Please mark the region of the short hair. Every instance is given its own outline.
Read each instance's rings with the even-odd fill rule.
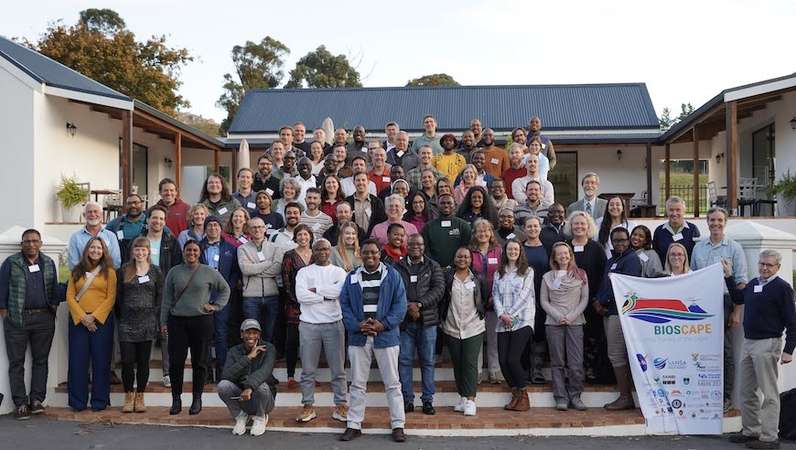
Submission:
[[[368,238],[362,242],[361,249],[369,245],[373,245],[376,246],[377,250],[381,250],[381,245],[379,241],[373,238]]]
[[[143,201],[143,197],[139,194],[137,193],[129,193],[127,196],[127,198],[134,197],[136,197],[140,200],[138,201]]]
[[[392,194],[387,197],[384,202],[385,208],[386,208],[393,203],[397,203],[398,204],[403,208],[405,208],[405,202],[404,198],[399,195],[401,194]]]
[[[158,185],[158,192],[162,192],[163,186],[166,184],[171,184],[175,186],[176,189],[176,182],[170,178],[166,177],[161,180]]]
[[[298,126],[305,126],[305,130],[306,128],[305,124],[301,121],[298,121],[293,124],[293,126],[294,128]]]
[[[759,255],[759,259],[766,258],[774,258],[776,262],[777,265],[781,265],[782,257],[782,256],[778,251],[771,249],[765,249],[761,251]]]
[[[292,127],[285,125],[283,125],[283,126],[279,128],[279,133],[280,135],[283,130],[290,130],[292,135],[293,130]]]
[[[513,218],[515,216],[514,211],[514,210],[510,208],[504,207],[505,208],[501,208],[498,214],[500,216],[504,214],[505,213],[510,213]]]
[[[313,250],[321,244],[324,243],[328,244],[330,247],[332,246],[330,241],[325,238],[321,237],[313,242],[312,247]]]
[[[102,209],[102,205],[95,201],[91,201],[91,200],[85,203],[83,211],[88,211],[89,207],[95,207],[100,209],[101,211]]]
[[[592,217],[592,216],[584,211],[574,211],[569,217],[566,222],[563,230],[565,235],[569,236],[573,236],[571,226],[573,219],[577,217],[582,217],[586,220],[587,224],[587,236],[590,240],[595,236],[596,232],[596,226]]]
[[[148,217],[152,217],[151,216],[154,211],[159,211],[163,212],[164,216],[168,218],[168,209],[163,206],[159,204],[154,205],[148,209],[147,214]]]
[[[420,146],[418,150],[418,153],[424,149],[424,148],[428,148],[432,153],[433,155],[433,147],[429,144],[424,144]]]
[[[248,171],[253,177],[254,175],[254,171],[251,169],[247,167],[245,167],[240,169],[239,169],[236,175],[236,179],[238,176],[239,178],[242,172]]]
[[[188,219],[191,226],[195,225],[193,222],[193,216],[195,212],[201,209],[203,209],[204,210],[206,215],[209,215],[209,210],[205,204],[201,203],[197,203],[190,207],[188,214],[189,218]]]
[[[300,203],[296,202],[292,201],[294,202],[290,202],[285,205],[284,210],[287,211],[287,209],[292,208],[298,209],[298,210],[300,214],[303,210],[303,209]]]
[[[430,118],[434,120],[436,123],[436,118],[431,114],[426,114],[425,116],[424,114],[422,121],[424,121],[428,118]]]
[[[600,181],[599,176],[594,172],[588,172],[583,175],[583,176],[581,180],[581,187],[587,178],[593,178],[599,183]]]
[[[725,219],[726,220],[724,221],[729,220],[729,213],[725,208],[718,206],[714,206],[709,209],[706,215],[706,218],[709,218],[710,215],[717,212],[722,213]]]
[[[523,154],[526,147],[526,146],[520,143],[515,142],[511,144],[511,145],[509,148],[509,154],[512,150],[516,149],[522,150]]]
[[[409,137],[409,133],[405,131],[402,130],[397,133],[398,136],[402,136],[405,135],[408,139]]]
[[[197,246],[200,250],[201,252],[201,246],[197,240],[193,239],[189,239],[183,246],[183,250],[184,252],[186,248],[187,249],[188,246],[193,245]]]
[[[385,128],[392,126],[394,126],[400,128],[397,122],[393,121],[390,121],[385,124]]]
[[[394,223],[390,223],[387,230],[387,234],[390,234],[394,229],[399,228],[405,231],[405,227],[400,223],[396,223],[398,222]]]
[[[38,235],[39,239],[41,239],[41,233],[36,229],[31,228],[24,230],[22,234],[21,233],[21,238],[24,238],[25,235],[30,234],[34,234]]]
[[[340,201],[335,207],[335,211],[339,210],[340,207],[346,207],[353,211],[351,204],[346,201]]]
[[[284,194],[284,190],[287,185],[292,186],[296,192],[296,195],[299,195],[301,190],[301,184],[295,178],[291,177],[286,177],[282,179],[280,185],[280,189]]]
[[[528,187],[529,186],[533,184],[537,184],[541,191],[542,186],[540,181],[535,179],[532,179],[528,181],[525,186],[525,190],[527,191]]]
[[[361,160],[367,164],[367,158],[362,155],[355,155],[355,156],[351,158],[351,163],[354,164],[352,163],[356,160]]]
[[[478,149],[472,151],[470,155],[471,160],[476,155],[480,155],[485,156],[485,151],[482,149],[478,148]]]
[[[615,234],[622,232],[629,238],[630,237],[630,233],[627,228],[626,228],[622,226],[618,226],[620,227],[613,228],[610,233],[610,238],[612,239]]]
[[[355,182],[357,176],[362,175],[369,179],[369,174],[368,176],[367,172],[358,172],[351,176]]]
[[[258,157],[257,162],[258,166],[262,160],[267,160],[270,162],[272,162],[270,155],[266,153],[264,153]]]
[[[668,209],[670,205],[675,204],[681,204],[685,210],[686,206],[687,208],[685,200],[678,196],[671,196],[666,200],[665,204],[665,208]]]
[[[514,128],[511,133],[512,138],[514,137],[517,132],[521,131],[527,135],[524,128],[520,127],[516,127],[518,128]]]
[[[260,217],[253,217],[248,219],[247,224],[250,224],[255,222],[258,221],[264,224],[262,225],[266,225],[265,224],[264,220]]]
[[[310,187],[305,190],[305,198],[306,196],[306,195],[312,193],[316,194],[321,195],[321,190],[315,187]]]

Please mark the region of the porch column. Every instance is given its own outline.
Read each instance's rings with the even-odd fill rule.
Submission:
[[[736,164],[739,159],[737,117],[737,101],[732,101],[725,105],[725,120],[726,140],[725,157],[726,165],[727,207],[731,212],[736,210],[737,206],[738,183],[737,170]]]
[[[230,176],[232,189],[233,193],[237,191],[237,182],[238,160],[238,148],[234,146],[230,150],[231,158],[231,167]]]
[[[175,181],[176,187],[179,193],[181,186],[181,180],[182,158],[182,148],[181,143],[182,133],[178,132],[175,137]]]
[[[699,217],[699,207],[700,203],[699,188],[699,135],[697,126],[696,125],[692,128],[693,146],[693,191],[694,213],[694,217]]]
[[[651,145],[649,141],[646,145],[646,155],[647,169],[646,173],[647,191],[647,206],[653,205],[653,201],[652,198],[653,194],[652,189],[652,164],[653,166]]]
[[[665,147],[665,199],[669,199],[671,192],[670,181],[671,161],[670,148],[670,144],[666,142]]]
[[[214,154],[214,172],[217,173],[219,172],[219,151],[217,148],[213,150]]]
[[[132,115],[131,111],[124,110],[122,113],[122,139],[120,151],[120,172],[122,195],[122,199],[126,199],[131,192],[131,170],[132,148]]]

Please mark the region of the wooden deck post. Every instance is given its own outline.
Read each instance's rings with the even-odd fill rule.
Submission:
[[[237,191],[237,171],[239,170],[238,165],[238,148],[233,146],[230,151],[231,159],[231,166],[230,177],[232,189],[232,193]]]
[[[120,176],[121,180],[122,196],[123,202],[131,192],[131,170],[132,148],[132,115],[131,111],[124,110],[122,113],[122,139],[120,151]]]
[[[214,154],[214,173],[218,173],[219,171],[219,148],[218,150],[217,148],[213,150]]]
[[[646,173],[647,195],[647,206],[653,205],[652,194],[652,168],[653,164],[652,155],[651,143],[647,141],[646,148],[646,162],[647,169]]]
[[[697,126],[696,125],[692,128],[693,146],[693,189],[694,217],[699,217],[699,208],[700,204],[699,187],[699,135]]]
[[[736,210],[738,189],[737,163],[739,159],[737,116],[737,101],[732,101],[725,105],[725,120],[726,146],[725,151],[727,195],[727,207],[731,212]]]
[[[670,175],[671,169],[671,164],[670,143],[666,143],[665,146],[665,201],[671,196]]]
[[[179,193],[181,186],[181,180],[182,158],[182,148],[181,144],[182,138],[182,132],[177,132],[175,138],[175,181],[176,187]]]

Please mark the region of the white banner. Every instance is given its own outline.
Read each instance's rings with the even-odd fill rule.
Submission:
[[[723,308],[723,272],[719,263],[704,269],[675,277],[649,279],[616,274],[610,275],[619,313],[638,399],[650,433],[705,434],[721,434],[723,411],[723,335],[724,331]]]

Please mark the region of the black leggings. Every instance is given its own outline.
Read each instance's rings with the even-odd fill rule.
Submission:
[[[184,368],[189,349],[190,349],[192,369],[192,392],[194,397],[201,396],[207,376],[208,358],[209,348],[214,336],[214,323],[212,315],[207,315],[187,317],[172,316],[168,320],[171,389],[173,398],[178,399],[182,393],[184,374]]]
[[[295,371],[298,359],[299,341],[299,328],[298,324],[292,324],[288,323],[286,327],[285,354],[287,371],[288,378],[294,378],[295,374]]]
[[[145,391],[149,377],[149,362],[152,345],[152,341],[145,341],[141,342],[119,342],[120,348],[122,368],[122,379],[125,393],[134,392],[134,381],[136,387],[135,391],[140,393]]]
[[[512,331],[497,332],[498,357],[501,370],[503,375],[510,387],[522,389],[526,387],[528,380],[528,371],[523,369],[522,360],[523,352],[530,341],[534,332],[530,326],[526,326],[516,330]]]

